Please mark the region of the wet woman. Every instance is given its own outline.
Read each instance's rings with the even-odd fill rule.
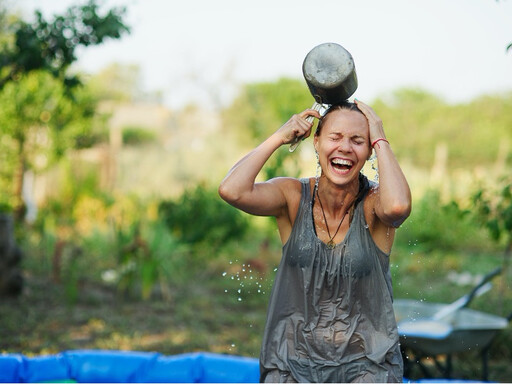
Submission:
[[[311,108],[295,115],[272,135],[233,166],[219,187],[219,195],[230,204],[250,214],[276,217],[282,244],[282,258],[271,293],[260,359],[262,382],[402,382],[402,360],[394,314],[389,259],[396,229],[405,221],[411,211],[411,196],[409,186],[386,138],[381,120],[371,107],[358,100],[331,107],[323,116]],[[314,137],[314,147],[318,158],[319,176],[301,179],[282,177],[260,182],[254,181],[269,157],[281,146],[291,143],[296,136],[309,136],[313,125],[305,119],[312,115],[320,121]],[[379,184],[370,182],[360,171],[374,149],[378,162]]]

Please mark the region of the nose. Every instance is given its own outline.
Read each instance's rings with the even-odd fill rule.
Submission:
[[[339,143],[338,148],[339,151],[344,153],[348,153],[352,151],[352,146],[350,140],[347,138],[342,138]]]

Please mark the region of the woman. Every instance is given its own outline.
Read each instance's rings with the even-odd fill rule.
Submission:
[[[260,359],[262,382],[402,382],[402,361],[393,309],[389,257],[396,229],[408,216],[411,209],[411,196],[408,184],[386,138],[381,120],[367,104],[357,101],[331,107],[322,117],[311,108],[293,116],[278,130],[233,167],[219,186],[219,195],[230,204],[250,214],[276,217],[283,248],[283,256],[273,285]],[[304,179],[278,178],[256,183],[255,179],[265,163],[276,149],[291,142],[297,136],[309,137],[313,124],[305,120],[310,115],[320,120],[314,138],[314,144],[321,172],[320,176]],[[373,149],[376,153],[379,173],[379,184],[369,182],[360,172]]]

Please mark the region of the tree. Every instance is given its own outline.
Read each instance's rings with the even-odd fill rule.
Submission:
[[[78,137],[91,129],[90,121],[95,115],[95,100],[82,86],[79,76],[75,74],[70,75],[68,70],[71,64],[76,61],[76,49],[80,46],[84,47],[101,44],[108,38],[117,39],[130,30],[122,21],[125,12],[125,8],[115,8],[100,16],[98,5],[92,0],[85,5],[71,7],[62,15],[55,15],[51,21],[46,21],[38,10],[35,14],[35,21],[30,23],[22,20],[10,20],[5,10],[0,12],[0,21],[4,22],[0,28],[0,108],[2,163],[6,168],[1,176],[14,180],[14,187],[11,191],[12,195],[3,198],[3,206],[14,206],[19,218],[25,208],[21,197],[24,173],[28,169],[37,170],[62,156],[68,148],[74,147],[78,142]]]
[[[89,133],[93,127],[92,120],[95,114],[95,101],[84,86],[74,90],[74,100],[64,96],[65,86],[51,75],[43,71],[33,71],[17,80],[7,83],[0,92],[0,143],[2,170],[0,177],[3,183],[0,195],[0,201],[5,206],[14,207],[21,216],[25,207],[22,199],[23,179],[25,172],[30,169],[35,172],[43,171],[64,155],[67,149],[75,147],[79,144],[81,138]]]
[[[62,15],[55,15],[51,21],[46,21],[40,11],[35,11],[35,21],[30,23],[20,19],[5,26],[5,33],[13,36],[2,44],[0,54],[0,90],[8,81],[17,81],[19,77],[32,71],[43,70],[62,80],[66,86],[72,86],[80,83],[79,78],[75,75],[66,74],[69,67],[76,59],[76,49],[81,46],[85,47],[101,44],[108,39],[119,39],[123,33],[129,32],[129,28],[123,23],[125,8],[115,8],[110,10],[104,15],[99,15],[99,6],[92,0],[85,5],[71,7]]]

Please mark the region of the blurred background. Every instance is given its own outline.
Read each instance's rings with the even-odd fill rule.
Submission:
[[[203,351],[258,357],[268,298],[282,249],[274,220],[246,216],[221,201],[216,190],[224,175],[239,158],[282,125],[293,114],[311,106],[313,100],[301,75],[304,56],[317,44],[336,41],[353,54],[360,87],[353,96],[370,104],[383,119],[386,133],[410,183],[414,198],[412,215],[399,229],[391,259],[395,297],[448,304],[469,292],[484,275],[497,267],[503,267],[490,292],[473,300],[470,308],[505,317],[512,311],[510,256],[512,249],[512,2],[504,0],[360,1],[291,1],[246,3],[233,0],[206,1],[120,0],[89,1],[0,0],[0,296],[0,352],[40,355],[81,348],[157,351],[167,354]],[[311,141],[306,141],[291,155],[285,147],[274,154],[261,173],[261,180],[280,175],[314,176],[315,162]],[[512,382],[512,332],[509,327],[498,334],[490,347],[489,380]],[[481,378],[480,349],[457,354],[451,362],[456,378]],[[364,172],[374,179],[376,163],[372,160]]]

